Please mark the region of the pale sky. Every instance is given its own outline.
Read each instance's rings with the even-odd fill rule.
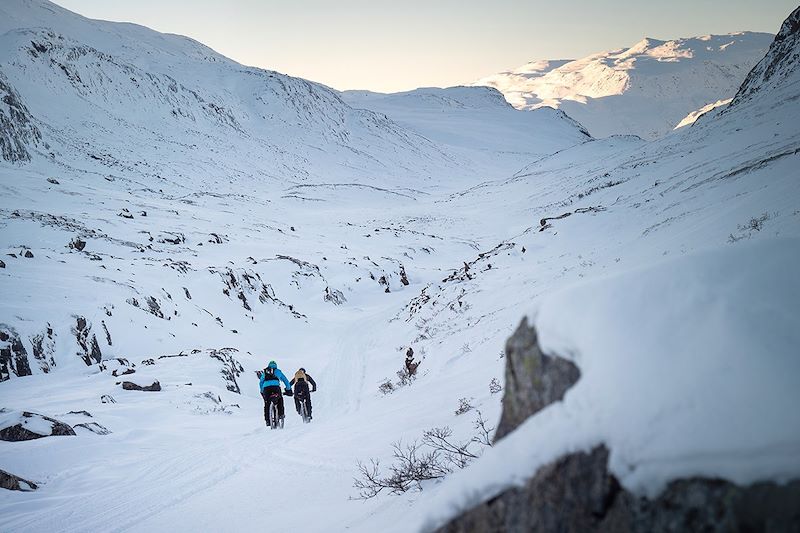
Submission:
[[[535,59],[579,58],[595,52],[630,46],[646,36],[663,39],[748,30],[776,33],[785,17],[797,6],[797,0],[483,0],[112,0],[55,0],[59,5],[91,18],[139,23],[159,31],[190,36],[238,62],[306,78],[340,89],[367,89],[385,92],[406,90],[424,86],[449,86],[472,82],[484,76],[516,67]]]

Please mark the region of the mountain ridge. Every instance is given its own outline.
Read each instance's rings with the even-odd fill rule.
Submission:
[[[773,36],[765,33],[741,32],[729,34],[665,40],[645,38],[630,47],[595,53],[577,60],[535,61],[515,69],[480,79],[472,84],[497,87],[516,108],[534,109],[544,106],[558,107],[585,126],[592,135],[601,137],[613,134],[635,134],[647,139],[653,139],[666,134],[689,113],[712,102],[732,96],[749,70],[764,54]]]

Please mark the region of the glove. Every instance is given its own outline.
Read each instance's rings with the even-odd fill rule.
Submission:
[[[293,391],[290,389],[288,389],[283,393],[287,396],[292,397],[293,395]]]

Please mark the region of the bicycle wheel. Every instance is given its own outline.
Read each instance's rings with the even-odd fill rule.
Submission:
[[[304,423],[309,423],[310,421],[308,414],[307,404],[307,400],[303,399],[300,403],[301,412],[301,416]]]
[[[279,423],[278,412],[278,408],[277,403],[273,401],[270,405],[270,425],[271,429],[276,429]]]

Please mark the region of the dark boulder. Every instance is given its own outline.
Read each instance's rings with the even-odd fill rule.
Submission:
[[[502,438],[522,423],[526,419],[553,402],[560,401],[568,389],[577,382],[581,373],[572,362],[562,358],[543,354],[538,344],[537,334],[534,328],[528,325],[525,317],[515,332],[506,342],[506,381],[502,415],[494,440]]]
[[[0,469],[0,488],[19,491],[32,491],[38,488],[37,484]]]
[[[156,392],[161,391],[161,387],[159,381],[154,381],[151,385],[143,386],[137,384],[129,381],[125,381],[121,383],[124,390],[149,391]]]

